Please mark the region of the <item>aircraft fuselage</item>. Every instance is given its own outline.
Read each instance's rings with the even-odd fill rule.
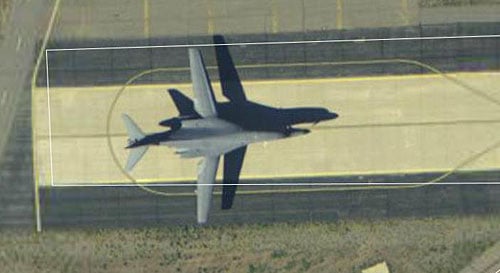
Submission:
[[[244,103],[237,104],[229,102],[217,103],[218,118],[227,121],[244,129],[249,130],[263,132],[277,132],[285,134],[289,134],[294,130],[291,126],[304,123],[317,123],[321,121],[334,119],[339,116],[335,113],[331,112],[324,108],[311,107],[289,108],[275,108],[248,101]],[[167,119],[160,122],[160,125],[174,128],[178,127],[179,119],[196,120],[202,118],[193,110],[192,116]]]
[[[267,141],[304,134],[309,132],[308,130],[298,129],[290,129],[291,131],[286,133],[274,131],[257,131],[244,129],[237,125],[218,118],[206,118],[202,119],[197,119],[183,120],[179,129],[146,135],[144,138],[131,143],[127,148],[133,148],[145,145],[164,145],[175,148],[177,153],[184,157],[218,156],[240,147],[253,143]]]

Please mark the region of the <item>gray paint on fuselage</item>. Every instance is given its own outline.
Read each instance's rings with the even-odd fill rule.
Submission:
[[[257,142],[269,141],[278,139],[307,133],[307,131],[295,131],[292,135],[279,132],[253,131],[245,130],[236,125],[217,118],[206,118],[202,119],[186,120],[182,121],[179,129],[165,133],[160,133],[147,135],[139,146],[153,144],[160,145],[164,145],[175,148],[182,157],[191,157],[214,156],[226,153],[240,147]],[[163,139],[159,139],[155,136],[163,135]]]
[[[213,137],[230,134],[235,132],[242,131],[242,128],[236,125],[222,120],[217,118],[205,118],[203,119],[185,120],[181,122],[181,126],[179,130],[173,131],[168,140],[169,141],[176,141],[197,139],[201,139]]]
[[[213,156],[224,154],[235,149],[255,142],[268,141],[285,137],[284,134],[276,132],[269,132],[247,131],[238,126],[216,118],[209,118],[207,119],[189,120],[183,121],[180,129],[172,133],[169,138],[160,144],[176,148],[178,153],[184,157],[190,157]]]
[[[291,126],[298,124],[309,123],[317,123],[321,121],[334,119],[339,116],[335,113],[331,112],[324,108],[311,107],[291,108],[275,108],[248,101],[237,105],[230,102],[217,103],[218,118],[238,126],[245,130],[277,132],[288,134]],[[189,111],[190,115],[186,118],[182,117],[172,118],[161,121],[159,124],[168,127],[173,127],[174,120],[197,120],[202,118],[192,109],[184,109],[184,111]]]

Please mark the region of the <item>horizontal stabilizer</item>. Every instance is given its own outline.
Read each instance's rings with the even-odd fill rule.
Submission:
[[[130,148],[129,156],[125,168],[127,172],[133,171],[132,170],[137,163],[143,156],[147,150],[149,146],[140,146],[131,148],[131,146],[139,141],[145,137],[145,135],[141,129],[137,125],[128,115],[122,113],[122,118],[125,124],[128,133],[129,141],[129,146],[126,148]]]
[[[134,167],[140,160],[146,152],[147,151],[149,146],[141,146],[134,148],[130,149],[130,151],[129,155],[125,169],[127,172],[131,172]]]
[[[145,134],[143,132],[130,117],[126,114],[122,114],[122,118],[125,124],[128,134],[130,140],[132,141],[136,141],[141,139],[144,138]]]

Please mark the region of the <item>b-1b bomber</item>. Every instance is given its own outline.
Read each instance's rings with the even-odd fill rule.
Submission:
[[[335,119],[338,115],[324,108],[311,107],[303,108],[275,108],[249,101],[246,96],[238,74],[223,36],[214,36],[215,49],[219,75],[223,95],[230,101],[218,103],[215,99],[210,79],[207,73],[201,52],[195,48],[188,48],[190,71],[194,94],[194,101],[175,89],[169,89],[168,91],[179,112],[179,116],[160,121],[159,125],[170,128],[168,131],[150,134],[145,134],[128,115],[124,114],[122,116],[128,132],[129,142],[126,147],[130,152],[125,168],[130,173],[151,145],[164,145],[174,148],[179,155],[183,158],[201,157],[198,167],[197,186],[196,194],[197,198],[197,223],[202,224],[207,222],[212,200],[212,193],[220,158],[223,157],[223,176],[222,209],[228,209],[232,207],[246,150],[249,144],[309,134],[309,129],[293,128],[295,124],[312,123]]]

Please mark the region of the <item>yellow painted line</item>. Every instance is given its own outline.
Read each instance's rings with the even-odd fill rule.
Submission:
[[[144,21],[143,25],[144,29],[144,36],[149,39],[150,35],[150,0],[144,0],[143,3]]]
[[[89,13],[87,12],[89,8],[87,7],[89,6],[83,6],[81,9],[80,17],[80,21],[79,34],[83,36],[84,34],[85,27],[87,26],[87,16]]]
[[[279,31],[279,20],[278,9],[277,5],[276,0],[272,0],[271,3],[271,32],[274,33],[278,33]]]
[[[399,63],[413,65],[421,67],[433,73],[435,73],[430,75],[436,77],[441,77],[455,84],[464,88],[468,91],[482,98],[500,106],[500,100],[486,93],[456,79],[456,75],[460,73],[453,73],[447,74],[430,65],[415,60],[407,59],[380,59],[378,60],[355,61],[333,62],[327,62],[311,64],[304,63],[284,64],[284,66],[311,65],[363,65],[378,64]],[[133,83],[138,78],[144,75],[160,72],[168,72],[172,68],[155,68],[149,70],[143,71],[137,74],[121,87],[119,93],[121,94],[125,88]],[[315,79],[285,80],[280,82],[306,83],[310,82],[327,81],[331,82],[332,77],[325,79]],[[259,67],[273,67],[277,64],[267,64],[265,65],[259,65]],[[358,81],[364,78],[372,80],[377,78],[369,77],[360,77],[355,80]],[[176,84],[177,88],[184,84]],[[410,75],[413,76],[419,77],[422,75]],[[383,79],[381,76],[377,79]],[[263,81],[267,84],[269,81]],[[192,84],[185,84],[190,86]],[[408,75],[402,75],[407,77]]]
[[[407,169],[385,170],[363,171],[340,171],[324,172],[308,173],[286,174],[277,176],[275,175],[243,175],[239,178],[242,180],[269,180],[290,179],[305,178],[303,179],[350,176],[374,176],[378,175],[380,176],[385,175],[389,176],[394,175],[410,175],[432,173],[445,173],[454,169],[452,168],[423,168],[421,169]],[[197,181],[194,175],[193,177],[179,177],[135,179],[136,183],[146,184],[165,183],[183,183],[181,182],[189,183]],[[128,183],[133,184],[128,180],[105,180],[103,181],[95,181],[83,184],[87,185],[92,185],[97,184],[101,185],[122,184]],[[484,169],[476,170],[473,171],[490,171],[490,169]],[[350,183],[353,181],[347,181],[345,182],[338,182],[341,183]],[[65,183],[65,185],[69,185],[73,183]],[[81,183],[74,182],[77,184],[82,185]],[[310,184],[305,184],[305,186],[310,186]],[[266,183],[262,183],[262,185],[266,185]]]
[[[408,74],[406,75],[363,76],[328,78],[296,79],[285,79],[263,80],[246,80],[242,81],[243,84],[256,85],[283,84],[298,84],[321,83],[349,82],[368,81],[396,81],[406,79],[433,79],[443,77],[439,74],[422,74],[418,75],[414,74]],[[137,84],[127,86],[127,89],[135,89],[142,92],[142,88],[163,88],[167,86],[187,87],[191,87],[193,83],[164,83],[160,84]],[[482,71],[480,72],[459,72],[447,73],[446,75],[453,77],[491,76],[500,75],[500,71]],[[107,85],[109,86],[69,87],[51,87],[51,90],[70,90],[86,88],[93,89],[97,88],[111,91],[116,91],[116,88],[122,87],[122,85]]]
[[[344,22],[343,15],[343,0],[336,0],[336,28],[339,29],[343,29],[343,20]]]
[[[261,68],[299,67],[308,66],[332,66],[355,65],[389,64],[393,64],[395,63],[418,66],[426,69],[435,74],[426,74],[420,75],[416,74],[396,75],[388,75],[382,76],[378,75],[370,76],[362,76],[342,77],[303,79],[287,79],[265,80],[252,80],[242,81],[243,83],[258,84],[265,84],[279,82],[299,83],[318,82],[332,82],[336,81],[343,82],[347,81],[380,80],[404,79],[434,77],[452,77],[462,75],[478,75],[478,73],[485,73],[489,74],[494,73],[500,73],[497,71],[465,72],[460,72],[444,73],[438,70],[433,67],[421,62],[409,59],[372,59],[374,60],[354,61],[326,62],[308,63],[301,62],[297,63],[278,63],[266,64],[244,65],[235,66],[238,69]],[[161,73],[189,71],[189,67],[163,67],[161,68],[154,68],[155,72],[163,72]],[[191,85],[191,83],[173,83],[169,85],[184,86]],[[208,70],[214,69],[212,70],[218,69],[217,66],[207,66]],[[165,84],[152,84],[147,86],[165,86]],[[113,85],[117,87],[122,85]],[[138,85],[130,85],[134,87]]]
[[[35,131],[36,127],[33,123],[37,120],[36,113],[36,100],[32,99],[35,98],[34,93],[36,86],[36,81],[41,63],[44,56],[46,45],[47,47],[48,40],[52,31],[56,16],[58,12],[61,0],[56,0],[54,5],[47,29],[45,33],[43,41],[36,61],[31,80],[32,113],[32,145],[33,167],[34,189],[35,198],[34,202],[36,227],[37,232],[41,232],[42,228],[41,221],[40,207],[39,184],[39,172],[37,162],[36,144]]]
[[[349,82],[368,81],[396,81],[404,79],[433,79],[442,77],[442,74],[427,74],[417,75],[411,74],[413,75],[397,75],[375,76],[344,77],[340,78],[327,78],[305,79],[262,80],[246,81],[242,82],[256,85],[263,84],[272,84],[276,83],[279,84],[296,84],[319,83]],[[457,72],[453,73],[445,74],[453,77],[466,76],[469,74],[480,75],[493,74],[490,72]],[[494,74],[500,74],[500,72],[494,72]]]
[[[209,35],[213,35],[215,32],[215,28],[213,12],[213,8],[212,1],[210,0],[205,0],[205,2],[207,9],[207,32]]]
[[[401,0],[401,13],[403,21],[403,22],[405,25],[409,25],[410,22],[409,17],[409,11],[408,0]]]

